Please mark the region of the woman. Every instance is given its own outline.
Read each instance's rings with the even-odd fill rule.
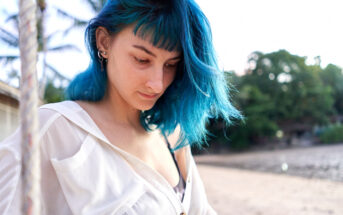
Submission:
[[[74,79],[66,91],[69,101],[44,105],[39,109],[40,121],[41,182],[43,214],[195,214],[216,214],[208,203],[205,192],[190,150],[190,145],[196,145],[200,147],[206,136],[205,124],[209,118],[221,116],[228,122],[233,118],[240,118],[239,113],[229,102],[223,74],[218,69],[212,45],[210,29],[207,19],[193,0],[154,1],[150,0],[109,0],[99,14],[89,22],[86,32],[86,41],[91,57],[90,67]],[[1,164],[0,169],[0,214],[19,214],[20,202],[20,135],[19,130],[0,145]]]

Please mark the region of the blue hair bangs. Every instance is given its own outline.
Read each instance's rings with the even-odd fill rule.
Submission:
[[[163,16],[158,14],[147,17],[142,17],[142,19],[138,20],[134,29],[134,34],[141,38],[145,40],[150,40],[150,42],[153,46],[164,49],[170,51],[181,51],[181,45],[180,43],[181,37],[178,32],[182,30],[179,24],[180,20],[179,20],[169,12]]]
[[[229,125],[233,118],[241,118],[240,112],[231,105],[229,94],[229,89],[226,84],[223,71],[219,70],[212,42],[211,30],[207,19],[194,0],[171,0],[167,1],[149,0],[109,0],[99,14],[91,20],[86,30],[85,36],[91,59],[90,67],[84,72],[78,75],[70,84],[67,90],[67,97],[72,100],[80,100],[97,101],[102,99],[107,89],[107,79],[106,72],[101,72],[101,67],[98,60],[95,33],[96,29],[101,26],[106,28],[113,36],[129,25],[134,25],[134,34],[149,42],[156,47],[171,51],[177,50],[181,52],[182,58],[178,64],[176,76],[173,82],[150,110],[142,112],[140,118],[143,127],[148,131],[154,124],[166,137],[174,132],[176,127],[180,126],[180,137],[174,151],[189,144],[201,148],[202,143],[206,143],[206,124],[210,118],[222,117]]]

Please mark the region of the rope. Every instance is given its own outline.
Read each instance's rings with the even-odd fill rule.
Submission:
[[[38,119],[37,115],[38,97],[36,72],[37,50],[36,8],[35,0],[20,0],[19,5],[19,28],[21,68],[21,86],[20,108],[21,122],[22,144],[22,170],[21,172],[23,188],[22,192],[22,213],[26,215],[40,215],[40,203],[39,199],[40,191],[40,167],[39,148],[37,136],[38,132]]]

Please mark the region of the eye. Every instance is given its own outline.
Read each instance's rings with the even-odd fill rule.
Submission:
[[[179,63],[167,63],[166,62],[165,67],[169,68],[173,68],[177,67],[177,64]]]
[[[140,64],[145,64],[149,63],[149,60],[147,59],[143,59],[136,57],[134,57],[135,61]]]

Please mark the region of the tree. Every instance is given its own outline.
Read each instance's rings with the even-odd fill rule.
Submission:
[[[305,63],[306,58],[293,55],[284,50],[267,54],[258,53],[249,61],[254,61],[255,67],[249,71],[245,78],[246,80],[245,84],[255,85],[264,93],[268,94],[275,104],[275,108],[271,117],[280,123],[284,120],[290,120],[294,122],[299,121],[306,123],[312,123],[325,124],[328,120],[328,115],[332,114],[332,106],[333,104],[332,91],[329,86],[325,86],[320,77],[321,68],[318,65],[310,66]]]
[[[252,53],[248,60],[249,68],[244,76],[237,76],[232,74],[226,79],[237,89],[238,93],[233,94],[233,100],[244,115],[246,121],[240,123],[226,131],[227,139],[220,138],[221,141],[230,141],[230,146],[237,149],[241,149],[247,147],[252,144],[263,143],[273,140],[277,133],[281,131],[288,138],[303,132],[311,132],[314,125],[324,125],[328,123],[332,114],[334,113],[334,92],[340,92],[342,80],[338,78],[339,73],[337,68],[331,66],[324,70],[331,74],[332,78],[326,77],[324,82],[325,71],[318,65],[308,65],[305,63],[306,57],[302,57],[291,54],[285,50],[265,54],[260,52],[256,52]],[[217,135],[222,133],[219,129],[212,127],[210,132]],[[332,85],[336,86],[337,90],[333,90]]]
[[[43,72],[42,77],[40,81],[41,89],[41,97],[43,97],[47,75],[46,74],[46,70],[49,70],[55,77],[59,77],[61,80],[61,82],[69,79],[60,74],[57,69],[53,67],[50,63],[46,61],[46,54],[48,53],[60,51],[73,50],[80,51],[75,45],[70,44],[66,44],[54,46],[50,46],[50,42],[57,33],[65,33],[63,32],[54,32],[49,35],[45,35],[45,15],[47,4],[45,0],[37,0],[37,10],[38,14],[37,19],[37,31],[38,51],[39,55],[43,55]],[[16,29],[16,33],[4,28],[5,27],[0,27],[0,40],[9,47],[13,49],[19,50],[18,28],[18,13],[15,13],[8,16],[5,22],[13,25],[14,29]],[[6,55],[0,56],[0,60],[6,65],[10,64],[19,59],[19,51],[17,55]],[[18,78],[19,74],[17,70],[12,69],[8,75],[8,79]]]
[[[59,102],[65,100],[65,98],[64,94],[65,88],[61,86],[57,87],[54,85],[52,80],[48,80],[48,81],[45,88],[44,101],[46,103],[52,103]]]
[[[320,77],[323,82],[325,86],[328,86],[332,88],[334,100],[334,104],[335,112],[341,115],[343,115],[343,72],[341,68],[335,65],[331,64],[329,64],[324,70],[320,72]]]

